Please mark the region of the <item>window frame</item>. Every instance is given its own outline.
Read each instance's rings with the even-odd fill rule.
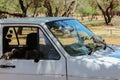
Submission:
[[[41,30],[44,35],[45,37],[46,35],[46,37],[50,42],[53,47],[54,47],[55,51],[57,51],[57,52],[59,55],[60,56],[59,59],[39,59],[42,60],[60,60],[61,58],[61,51],[59,51],[58,47],[55,45],[53,41],[47,33],[47,31],[39,24],[25,23],[8,23],[6,24],[2,24],[2,39],[3,37],[3,28],[6,27],[23,27],[21,26],[25,27],[23,26],[28,27],[35,27],[39,29],[37,30]],[[3,53],[3,43],[2,44],[2,55]],[[18,59],[21,60],[28,60],[26,59]],[[16,37],[18,37],[17,35]],[[2,41],[3,42],[3,38]]]

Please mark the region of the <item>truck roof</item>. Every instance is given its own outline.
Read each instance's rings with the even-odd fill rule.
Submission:
[[[35,18],[29,17],[25,17],[27,18],[14,18],[4,19],[0,19],[0,23],[30,23],[39,24],[53,21],[65,19],[72,19],[74,18],[66,17],[33,17]]]

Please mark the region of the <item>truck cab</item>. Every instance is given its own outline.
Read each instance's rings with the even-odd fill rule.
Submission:
[[[107,44],[106,42],[97,36],[86,27],[77,20],[72,18],[66,17],[44,17],[42,18],[27,18],[5,19],[1,19],[0,22],[0,75],[0,79],[3,80],[119,80],[120,78],[120,48],[119,46]]]

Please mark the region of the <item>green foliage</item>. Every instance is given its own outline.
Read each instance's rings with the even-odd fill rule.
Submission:
[[[19,12],[20,10],[20,9],[19,5],[18,0],[0,0],[0,10],[3,10],[13,12]]]
[[[77,6],[76,12],[82,14],[84,16],[86,16],[95,14],[99,14],[98,8],[96,6],[95,2],[93,2],[90,0],[79,0],[79,4]]]
[[[76,1],[78,2],[74,4],[77,4],[77,7],[73,6],[71,7],[75,7],[72,9],[76,9],[71,11],[76,11],[73,13],[77,13],[82,15],[80,16],[86,16],[91,15],[100,14],[100,10],[99,10],[97,5],[96,2],[97,1],[101,4],[99,5],[102,5],[103,9],[107,9],[105,8],[110,4],[108,3],[112,0],[75,0]],[[34,14],[43,13],[41,14],[46,14],[48,11],[46,7],[43,5],[47,5],[45,3],[46,0],[22,0],[23,2],[24,7],[28,8],[27,9],[27,14],[33,15]],[[48,0],[50,3],[50,5],[52,9],[52,13],[54,14],[58,14],[58,16],[61,16],[69,7],[71,2],[74,1],[74,0]],[[0,10],[5,11],[12,13],[21,13],[22,15],[23,11],[22,9],[21,11],[21,7],[19,1],[20,0],[0,0]],[[114,7],[113,11],[120,11],[120,0],[114,0]],[[28,7],[28,5],[30,2],[31,4]]]
[[[105,24],[106,23],[102,20],[98,20],[100,21],[92,21],[83,23],[84,25],[89,26],[100,26]]]
[[[118,8],[120,4],[120,0],[96,0],[99,2],[97,3],[101,3],[100,4],[103,8],[105,11],[106,9],[110,4],[111,1],[113,1],[113,10],[116,8]]]
[[[58,8],[59,12],[59,14],[62,14],[64,10],[64,6],[65,8],[64,4],[65,6],[64,0],[51,0],[52,10],[53,14],[57,13],[56,12],[56,8]]]

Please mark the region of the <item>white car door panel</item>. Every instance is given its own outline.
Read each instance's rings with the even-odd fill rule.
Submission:
[[[47,47],[47,49],[41,47],[41,46],[39,48],[38,46],[39,50],[45,51],[47,56],[48,57],[47,53],[48,54],[51,53],[55,53],[59,54],[60,57],[58,59],[50,58],[52,59],[48,58],[44,57],[46,58],[44,59],[45,58],[39,59],[39,62],[34,62],[34,59],[33,58],[29,59],[24,58],[20,59],[22,58],[17,59],[15,58],[7,60],[3,59],[0,59],[0,80],[66,80],[66,69],[65,58],[60,54],[54,46],[55,45],[48,40],[49,44],[52,47]],[[44,37],[46,37],[44,33],[43,35],[44,31],[43,33],[39,28],[32,28],[32,30],[30,26],[26,26],[28,27],[23,28],[23,37],[21,34],[20,38],[18,34],[18,38],[19,42],[18,48],[22,49],[23,45],[27,43],[22,43],[24,42],[28,42],[23,39],[26,39],[27,34],[35,32],[38,34],[40,35],[38,36],[37,37],[38,41],[41,41],[37,43],[40,45],[45,45],[44,46],[44,47],[49,45],[46,45],[44,40],[45,40],[49,39]],[[13,35],[13,37],[12,37],[10,45],[14,45],[16,46],[15,49],[17,46],[17,39],[15,42],[15,35],[14,30],[15,29],[17,30],[19,26],[14,26],[16,27],[13,29],[13,33],[10,33],[8,29],[8,31],[6,35],[9,34],[9,33]],[[2,43],[3,39],[1,38],[0,39],[1,39],[0,44],[1,47]],[[8,28],[12,30],[13,27],[9,26],[7,26],[11,28]],[[1,53],[0,55],[3,55],[3,53],[1,49]],[[0,32],[2,32],[3,29],[1,29]],[[0,37],[1,37],[5,38],[1,35],[0,36]],[[15,48],[13,46],[9,46],[11,47]],[[34,38],[29,39],[31,40]],[[33,54],[30,50],[29,52],[31,52]],[[27,33],[25,32],[28,31]],[[25,49],[26,51],[26,46]],[[13,39],[14,39],[13,41],[12,39]],[[24,38],[21,38],[22,37]],[[23,41],[20,41],[21,40]]]

